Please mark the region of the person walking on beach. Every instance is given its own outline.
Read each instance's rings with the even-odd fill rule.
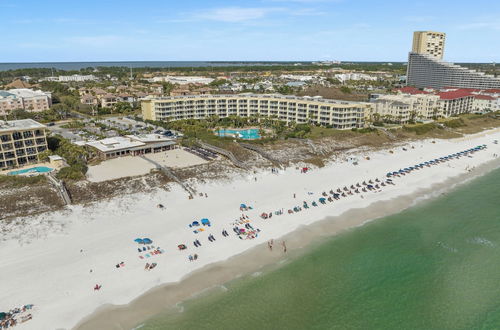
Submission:
[[[272,250],[272,240],[268,242],[268,247],[271,252]]]
[[[282,244],[284,253],[288,252],[287,251],[287,249],[285,241],[283,241]]]
[[[294,192],[293,196],[294,200],[296,198],[296,194]]]

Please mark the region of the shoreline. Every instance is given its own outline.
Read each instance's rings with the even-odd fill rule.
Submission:
[[[206,280],[212,277],[215,284],[223,283],[263,265],[262,261],[272,255],[269,265],[283,257],[279,252],[278,237],[285,237],[289,248],[310,246],[304,238],[309,237],[309,242],[317,242],[337,232],[360,225],[369,220],[397,212],[428,196],[423,191],[434,192],[437,184],[458,178],[474,177],[483,164],[497,164],[500,147],[490,142],[500,137],[499,129],[455,140],[434,140],[415,141],[389,149],[368,151],[361,149],[350,152],[320,168],[314,168],[306,173],[300,172],[300,165],[275,172],[263,170],[258,172],[233,175],[231,180],[198,182],[195,187],[206,196],[189,199],[180,187],[172,184],[168,192],[163,190],[124,196],[84,206],[76,205],[65,210],[34,217],[20,218],[10,224],[0,223],[0,229],[5,234],[0,241],[0,272],[4,275],[0,288],[0,311],[27,304],[34,304],[33,319],[17,326],[21,329],[75,328],[87,322],[104,310],[111,308],[125,309],[128,303],[145,301],[147,312],[154,314],[185,299],[188,288],[178,284],[196,274],[201,274],[204,279],[192,282],[192,295],[211,286]],[[323,192],[378,178],[383,181],[387,172],[466,150],[485,143],[489,147],[474,154],[420,169],[395,179],[396,184],[366,191],[310,208],[303,212],[285,212],[305,202],[318,201]],[[251,210],[243,211],[251,220],[251,225],[261,230],[255,239],[242,239],[233,233],[231,229],[242,215],[240,203],[252,206]],[[152,239],[164,252],[160,255],[139,251],[135,239],[145,237]],[[167,292],[178,290],[179,295],[167,302],[164,294],[156,304],[150,301],[156,288],[170,285]],[[129,324],[136,324],[147,317],[139,307],[129,313]],[[210,218],[211,226],[195,232],[187,225],[205,218]],[[276,253],[271,254],[263,244],[272,239],[277,240]],[[260,217],[262,212],[268,213],[283,209],[285,213],[265,220]],[[216,269],[226,269],[233,263],[233,272],[223,279]],[[146,262],[154,262],[158,266],[152,271],[144,271]],[[353,166],[346,158],[354,155],[360,159],[359,164]],[[187,257],[194,252],[200,256],[196,262],[190,262]],[[240,257],[249,250],[255,254],[246,261]],[[199,239],[204,245],[196,248],[192,242]],[[232,233],[225,238],[220,233],[225,229]],[[180,252],[178,244],[184,244],[189,248]],[[302,250],[294,249],[286,255],[292,256]],[[241,268],[241,259],[248,268]],[[103,290],[92,289],[98,284]],[[209,239],[212,235],[216,237],[216,242]],[[166,207],[158,208],[159,202]]]
[[[449,178],[442,182],[436,183],[430,187],[421,189],[411,194],[397,197],[390,200],[376,201],[364,208],[352,209],[336,216],[328,216],[311,224],[305,225],[274,240],[287,242],[287,254],[283,253],[279,247],[279,252],[270,252],[265,242],[226,260],[209,264],[188,274],[177,283],[168,283],[157,286],[125,305],[102,306],[91,315],[81,320],[74,329],[82,330],[103,329],[133,329],[150,318],[161,313],[173,312],[178,305],[221,287],[226,283],[249,275],[263,269],[280,267],[283,263],[299,257],[325,241],[381,218],[396,214],[422,203],[438,198],[471,181],[500,168],[500,159],[494,159],[479,166],[473,171]],[[239,262],[240,257],[246,260],[244,265]]]

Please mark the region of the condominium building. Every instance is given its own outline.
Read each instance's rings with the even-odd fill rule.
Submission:
[[[245,117],[254,116],[262,116],[275,118],[290,123],[312,123],[332,127],[338,129],[349,129],[363,127],[365,122],[365,117],[368,113],[369,103],[324,99],[320,97],[308,97],[286,96],[278,94],[237,94],[235,95],[197,95],[150,98],[142,101],[142,108],[143,118],[148,120],[169,121],[185,119],[202,119],[212,116],[227,117],[232,115]]]
[[[474,95],[474,99],[472,105],[473,111],[482,113],[483,112],[496,111],[500,111],[500,97],[496,97],[488,95]]]
[[[0,90],[0,115],[5,115],[14,110],[22,109],[22,110],[38,112],[49,109],[52,103],[51,93],[38,90],[34,90],[22,88],[23,89]]]
[[[413,48],[409,55],[407,69],[407,85],[422,88],[442,88],[446,86],[450,86],[460,88],[477,88],[481,89],[496,88],[500,88],[500,78],[443,61],[442,56],[444,52],[444,33],[425,31],[418,31],[414,33]]]
[[[472,112],[473,106],[474,97],[469,90],[458,89],[458,90],[447,91],[438,93],[440,100],[440,112],[443,117],[455,116],[460,114]]]
[[[38,154],[48,149],[45,130],[45,126],[31,119],[23,119],[25,120],[5,121],[0,121],[0,170],[22,166],[29,164],[34,164],[39,161]]]
[[[413,41],[412,52],[420,54],[426,54],[434,57],[438,59],[442,59],[444,53],[445,33],[441,32],[429,31],[415,31],[413,37]]]
[[[426,94],[417,94],[413,95],[409,94],[399,94],[397,95],[381,95],[372,102],[371,112],[372,111],[372,120],[382,120],[395,122],[404,124],[412,120],[422,119],[427,120],[440,115],[440,98],[438,95]]]

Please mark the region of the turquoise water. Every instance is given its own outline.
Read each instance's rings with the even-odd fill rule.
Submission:
[[[237,130],[225,129],[221,129],[217,131],[218,136],[233,137],[238,137],[238,138],[247,140],[260,139],[261,137],[259,133],[259,129],[251,129]]]
[[[15,175],[29,173],[45,173],[50,172],[54,169],[48,167],[42,166],[38,166],[40,167],[35,167],[21,170],[13,171],[9,172],[8,175]]]
[[[154,330],[159,329],[500,329],[500,169],[450,192],[398,214],[380,219],[332,238],[314,247],[305,254],[257,277],[250,276],[227,283],[227,291],[218,290],[183,304],[184,312],[167,312],[148,321],[142,329]]]

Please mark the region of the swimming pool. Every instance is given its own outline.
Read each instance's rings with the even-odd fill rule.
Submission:
[[[48,167],[42,166],[38,166],[40,167],[35,167],[21,170],[13,171],[9,172],[8,175],[16,175],[30,173],[47,173],[52,171],[53,169]]]
[[[241,139],[248,140],[260,139],[261,137],[259,133],[259,129],[245,129],[241,130],[225,129],[221,129],[217,131],[217,135],[223,137],[233,137]]]

